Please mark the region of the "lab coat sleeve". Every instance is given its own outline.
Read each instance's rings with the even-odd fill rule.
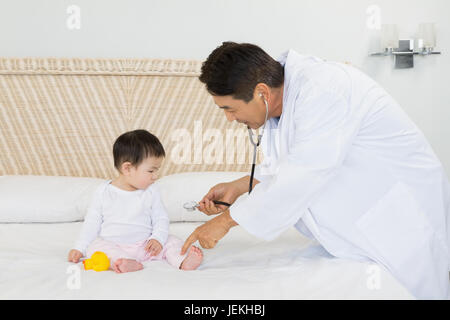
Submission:
[[[95,240],[100,232],[103,221],[102,211],[101,210],[102,192],[104,188],[104,185],[100,185],[94,193],[90,203],[87,210],[81,232],[79,237],[75,244],[74,248],[81,252],[82,252],[83,256],[86,256],[86,250],[93,240]]]
[[[353,139],[358,129],[359,123],[354,116],[349,100],[341,93],[332,91],[310,80],[301,87],[301,91],[296,98],[294,108],[295,129],[289,153],[279,159],[279,164],[276,174],[256,185],[246,201],[242,201],[230,207],[230,216],[234,220],[251,234],[267,240],[272,240],[297,222],[324,185],[331,179],[342,162]]]
[[[151,203],[151,213],[152,229],[152,233],[148,240],[152,239],[156,239],[158,241],[164,246],[166,242],[168,237],[169,227],[169,220],[167,212],[161,200],[161,196],[159,191],[155,185],[152,189],[151,198],[152,196]]]

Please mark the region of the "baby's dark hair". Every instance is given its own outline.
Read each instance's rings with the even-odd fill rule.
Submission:
[[[141,129],[126,132],[119,136],[114,143],[113,148],[114,166],[120,173],[120,166],[125,162],[131,162],[132,166],[137,167],[148,157],[154,157],[156,158],[165,157],[165,151],[159,139],[148,131]]]

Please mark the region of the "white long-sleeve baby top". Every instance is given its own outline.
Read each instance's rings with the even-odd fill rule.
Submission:
[[[164,245],[167,240],[169,227],[169,218],[162,202],[158,188],[155,184],[150,185],[146,190],[125,191],[111,184],[112,180],[108,180],[98,187],[94,193],[86,214],[80,236],[76,243],[74,248],[86,255],[86,250],[90,243],[98,237],[111,242],[122,244],[130,244],[145,240],[155,239]]]

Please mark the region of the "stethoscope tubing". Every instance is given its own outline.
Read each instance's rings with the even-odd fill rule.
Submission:
[[[230,204],[229,203],[217,200],[213,200],[213,204],[214,203],[219,205],[230,206],[232,205]]]
[[[264,133],[268,115],[268,104],[267,102],[263,97],[266,108],[266,110],[265,121],[262,129],[262,133],[258,135],[256,143],[253,139],[253,133],[250,127],[248,126],[247,126],[249,134],[249,137],[250,141],[254,147],[253,159],[251,172],[249,184],[249,191],[248,193],[250,194],[253,188],[253,179],[255,170],[256,162],[256,151],[258,146],[260,145],[262,137]],[[213,200],[213,203],[219,205],[223,205],[228,207],[232,205],[229,203],[217,200]],[[193,210],[194,208],[200,206],[198,205],[200,204],[196,203],[191,207],[187,208],[185,203],[185,209]]]
[[[253,139],[253,133],[250,127],[248,126],[247,126],[249,134],[249,139],[252,144],[254,147],[253,159],[251,172],[249,184],[249,189],[248,194],[250,194],[253,188],[253,182],[254,174],[256,163],[256,152],[257,148],[260,144],[262,137],[264,133],[268,115],[268,104],[267,102],[263,97],[266,108],[266,110],[265,121],[262,129],[262,133],[258,135],[258,137],[256,143]]]

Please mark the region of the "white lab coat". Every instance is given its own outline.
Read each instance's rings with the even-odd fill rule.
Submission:
[[[285,75],[282,116],[279,120],[272,118],[268,120],[261,145],[264,160],[256,169],[255,178],[260,181],[246,200],[238,202],[229,208],[231,217],[251,234],[267,240],[273,239],[292,225],[305,235],[314,238],[333,256],[363,261],[372,260],[384,266],[418,299],[447,299],[449,276],[450,185],[442,166],[423,134],[390,95],[371,79],[354,67],[335,62],[328,62],[313,56],[303,56],[290,49],[279,60],[285,67]]]

